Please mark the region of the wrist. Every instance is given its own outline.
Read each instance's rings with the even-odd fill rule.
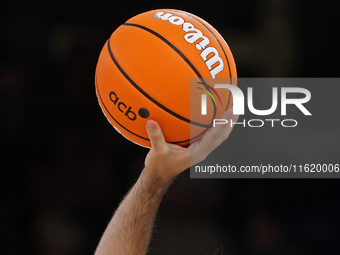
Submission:
[[[157,171],[152,171],[152,170],[145,167],[142,172],[140,177],[145,184],[151,186],[156,189],[162,191],[166,191],[169,186],[173,181],[176,178],[173,178],[166,176],[157,173]]]

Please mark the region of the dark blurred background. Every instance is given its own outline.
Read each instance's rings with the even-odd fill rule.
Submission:
[[[1,135],[0,236],[0,254],[74,255],[92,254],[113,212],[124,195],[136,180],[142,169],[147,150],[127,141],[112,128],[100,110],[95,93],[94,80],[95,67],[100,50],[112,32],[129,18],[142,12],[158,8],[171,8],[183,10],[196,14],[209,22],[225,37],[235,57],[239,77],[337,77],[339,69],[338,52],[339,2],[334,0],[314,1],[299,0],[169,1],[156,2],[152,1],[60,1],[5,1],[0,8],[0,89]],[[338,179],[251,180],[198,180],[189,178],[189,171],[179,177],[166,195],[160,209],[150,253],[162,255],[185,254],[217,255],[222,254],[248,255],[267,254],[339,254],[340,246],[337,241],[340,234],[340,183]],[[281,153],[277,153],[277,162],[286,163]]]

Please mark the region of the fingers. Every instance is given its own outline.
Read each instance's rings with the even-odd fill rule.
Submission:
[[[224,119],[228,120],[228,123],[222,125],[222,124],[217,125],[209,129],[199,142],[192,144],[190,150],[193,161],[190,163],[198,163],[204,159],[215,149],[225,140],[227,139],[230,134],[232,130],[234,125],[231,125],[231,120],[234,124],[238,119],[238,115],[233,115],[233,109],[231,108],[224,112],[220,119]]]
[[[225,119],[229,122],[228,123],[221,125],[217,125],[213,128],[211,128],[211,132],[215,135],[222,141],[226,140],[230,134],[234,126],[234,123],[237,122],[239,115],[233,115],[233,108],[231,108],[224,112],[224,113],[221,118],[221,119]]]
[[[208,132],[206,133],[202,139],[203,144],[205,147],[209,147],[213,146],[214,148],[210,149],[212,150],[215,149],[215,145],[217,147],[222,141],[226,140],[230,133],[232,129],[231,122],[232,119],[233,123],[237,116],[233,116],[233,109],[231,108],[224,112],[222,116],[221,115],[221,119],[225,119],[229,122],[225,124],[216,124],[215,127],[210,128]]]
[[[233,109],[228,109],[220,118],[228,120],[227,124],[219,124],[209,129],[202,138],[201,140],[190,145],[189,150],[182,148],[184,149],[179,150],[178,146],[174,146],[167,144],[164,137],[160,127],[156,121],[150,120],[146,121],[146,128],[151,144],[152,148],[154,152],[163,154],[169,151],[169,147],[173,151],[175,151],[180,154],[182,154],[178,152],[188,152],[188,155],[184,155],[190,158],[190,165],[195,164],[203,160],[215,149],[225,140],[227,139],[232,130],[234,125],[231,125],[231,120],[234,124],[238,119],[238,115],[233,115]]]
[[[146,123],[146,128],[151,144],[152,148],[159,150],[165,147],[163,146],[166,145],[166,142],[160,127],[158,123],[156,121],[152,120],[148,120]]]

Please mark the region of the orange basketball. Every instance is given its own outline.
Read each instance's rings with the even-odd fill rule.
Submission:
[[[97,98],[104,114],[113,127],[125,137],[140,146],[151,147],[145,127],[147,119],[153,119],[159,123],[167,142],[187,146],[192,142],[199,140],[202,136],[211,126],[214,118],[220,118],[224,111],[232,106],[232,99],[228,89],[219,89],[218,94],[211,83],[217,78],[228,78],[228,84],[232,83],[231,78],[237,78],[235,63],[231,52],[227,44],[219,33],[209,23],[194,15],[183,11],[166,9],[161,9],[142,13],[130,19],[114,31],[102,49],[97,63],[95,79]],[[209,94],[206,103],[206,114],[202,115],[200,102],[202,94]],[[198,102],[197,108],[192,105],[193,98]]]

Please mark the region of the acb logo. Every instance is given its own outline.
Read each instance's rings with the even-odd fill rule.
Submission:
[[[115,92],[111,91],[109,95],[111,102],[113,102],[113,104],[117,106],[118,110],[122,113],[129,119],[134,122],[137,118],[137,114],[133,111],[131,106],[127,106],[123,101],[122,102]],[[143,118],[148,118],[150,114],[148,110],[145,108],[140,108],[138,111],[138,115]]]

